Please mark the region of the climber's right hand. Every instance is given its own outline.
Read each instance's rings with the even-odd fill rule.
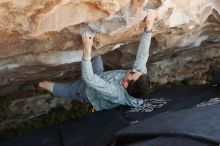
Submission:
[[[86,59],[90,59],[91,58],[91,54],[93,42],[94,34],[92,34],[87,32],[82,34],[81,35],[83,43],[83,58]]]

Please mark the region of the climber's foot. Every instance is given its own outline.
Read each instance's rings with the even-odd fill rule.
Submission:
[[[24,92],[34,92],[45,93],[46,91],[42,88],[39,87],[38,84],[30,83],[25,83],[21,85],[20,86],[20,90]]]

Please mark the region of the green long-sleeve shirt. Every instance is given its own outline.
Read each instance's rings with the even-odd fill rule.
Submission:
[[[92,67],[92,64],[90,60],[82,60],[82,77],[83,79],[86,83],[86,95],[88,99],[93,106],[98,111],[105,109],[110,109],[115,107],[121,104],[122,105],[128,105],[133,107],[137,107],[143,103],[143,99],[138,99],[130,96],[121,84],[120,82],[125,75],[127,71],[128,70],[116,70],[104,72],[98,75],[94,74]],[[148,33],[144,32],[141,39],[138,50],[135,62],[133,66],[133,70],[134,69],[145,74],[147,73],[146,63],[148,59],[149,55],[149,50],[151,39],[151,33]]]

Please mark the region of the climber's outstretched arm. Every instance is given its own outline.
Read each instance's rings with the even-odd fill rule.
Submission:
[[[145,31],[142,36],[137,53],[136,59],[134,64],[133,67],[136,71],[141,72],[145,74],[147,73],[147,70],[146,65],[149,55],[149,51],[151,40],[152,33],[151,33],[155,19],[156,19],[156,11],[154,10],[149,10],[148,13],[147,17],[145,21]]]

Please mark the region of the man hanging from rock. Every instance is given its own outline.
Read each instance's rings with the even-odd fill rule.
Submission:
[[[149,53],[149,49],[151,40],[152,30],[153,24],[156,18],[156,10],[149,10],[147,17],[145,21],[146,27],[141,39],[138,50],[135,62],[131,70],[116,70],[104,72],[103,63],[100,55],[92,59],[91,58],[91,54],[93,42],[94,35],[87,33],[82,34],[82,39],[84,46],[83,50],[82,67],[82,80],[79,80],[72,83],[56,83],[48,81],[43,81],[39,83],[39,87],[45,89],[50,92],[52,92],[55,96],[67,98],[80,101],[84,103],[87,102],[91,104],[97,112],[106,109],[110,109],[115,107],[119,105],[126,105],[134,107],[137,107],[143,103],[143,99],[149,94],[150,88],[150,82],[147,73],[146,63],[148,59]]]

